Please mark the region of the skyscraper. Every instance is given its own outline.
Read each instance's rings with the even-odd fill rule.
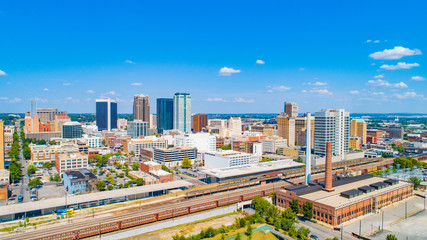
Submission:
[[[288,116],[290,115],[284,114],[283,113],[277,116],[278,136],[279,136],[287,140],[288,146],[294,146],[295,144],[295,118]]]
[[[4,123],[1,119],[0,121],[0,170],[3,170],[4,168]]]
[[[353,119],[350,123],[350,136],[356,136],[360,138],[361,142],[361,144],[366,144],[367,136],[367,126],[366,122],[362,119]]]
[[[208,115],[204,114],[195,114],[197,115],[193,115],[193,132],[201,132],[203,128],[208,126]]]
[[[315,118],[314,145],[315,153],[322,156],[326,156],[326,143],[331,141],[332,145],[332,154],[341,157],[341,159],[345,159],[345,155],[349,149],[349,112],[347,112],[343,109],[327,109],[315,113]]]
[[[141,120],[145,122],[150,123],[150,110],[149,97],[145,95],[140,94],[134,96],[133,109],[133,120]]]
[[[98,126],[98,130],[103,131],[101,130],[106,130],[111,131],[109,130],[117,128],[117,103],[113,100],[109,98],[104,98],[102,99],[96,99],[96,125]]]
[[[169,130],[173,129],[173,112],[174,100],[171,98],[158,98],[157,101],[157,128],[159,133],[163,133],[163,130]]]
[[[173,129],[182,131],[183,132],[190,132],[191,130],[191,95],[188,93],[175,93],[174,97],[173,108]]]
[[[298,104],[296,103],[289,102],[285,102],[284,105],[284,112],[291,117],[298,117]]]

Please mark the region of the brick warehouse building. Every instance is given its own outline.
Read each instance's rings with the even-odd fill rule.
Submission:
[[[286,208],[289,206],[292,199],[298,199],[301,209],[305,201],[309,201],[313,203],[313,218],[320,221],[336,226],[344,222],[362,215],[374,212],[378,209],[404,199],[413,195],[413,185],[407,182],[375,177],[371,175],[364,175],[356,177],[341,180],[333,182],[334,191],[324,191],[321,184],[298,185],[293,186],[277,192],[277,204],[279,207]]]

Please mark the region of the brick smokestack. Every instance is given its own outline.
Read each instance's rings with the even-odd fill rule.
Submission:
[[[328,191],[333,191],[332,184],[332,144],[331,142],[327,142],[326,145],[326,152],[325,171],[325,190]]]

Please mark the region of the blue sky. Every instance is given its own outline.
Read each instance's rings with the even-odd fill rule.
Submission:
[[[155,98],[170,97],[176,92],[189,92],[193,97],[193,113],[271,113],[283,111],[283,101],[299,102],[301,112],[316,111],[322,108],[344,108],[352,112],[427,112],[427,76],[425,54],[427,50],[427,15],[423,12],[427,7],[426,1],[178,1],[6,1],[0,7],[0,112],[23,112],[30,109],[30,98],[38,98],[38,107],[53,107],[73,113],[95,112],[95,99],[101,96],[108,96],[119,101],[119,113],[131,113],[133,94],[149,94],[153,114],[155,111]]]

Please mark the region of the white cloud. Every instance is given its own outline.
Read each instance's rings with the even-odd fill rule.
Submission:
[[[142,84],[143,83],[135,82],[130,84],[133,86],[141,86]]]
[[[368,43],[372,42],[372,40],[367,40],[366,43]]]
[[[4,100],[8,100],[10,98],[6,97],[0,97],[0,101]]]
[[[392,70],[405,69],[409,69],[413,67],[416,67],[421,66],[417,63],[414,63],[398,62],[397,65],[391,65],[385,64],[381,66],[380,67],[380,68],[388,70]]]
[[[329,84],[326,82],[322,82],[318,81],[314,83],[313,84],[313,85],[318,86],[324,86]]]
[[[22,101],[22,99],[17,97],[14,98],[10,100],[9,99],[9,103],[17,103]]]
[[[331,93],[328,89],[313,89],[311,90],[310,91],[310,92],[319,94],[324,95],[332,95],[332,91]]]
[[[411,50],[411,49],[400,46],[396,46],[392,49],[388,49],[370,54],[369,57],[374,58],[372,59],[389,60],[396,60],[406,56],[421,55],[422,53],[419,49],[415,49]]]
[[[403,82],[395,83],[389,83],[388,81],[380,79],[376,79],[378,80],[369,80],[368,83],[369,84],[376,86],[388,87],[397,88],[405,88],[409,87]]]
[[[375,63],[371,63],[372,66],[377,65]]]
[[[258,59],[257,61],[256,59],[256,64],[265,64],[265,61]]]
[[[116,92],[114,91],[110,91],[105,94],[107,95],[112,95],[112,96],[116,95]]]
[[[74,98],[70,97],[67,97],[66,100],[72,100]]]
[[[70,86],[72,84],[70,83],[66,82],[68,83],[64,83],[61,85],[66,86]]]
[[[239,97],[240,98],[235,98],[235,102],[242,103],[252,103],[256,101],[253,99],[246,99]]]
[[[418,76],[412,76],[411,79],[417,81],[423,81],[426,79],[424,77]]]
[[[226,102],[228,101],[222,98],[217,97],[215,98],[207,98],[206,101],[211,102]]]
[[[92,94],[96,92],[92,90],[91,90],[87,90],[86,93],[88,94]]]
[[[275,92],[273,91],[283,92],[291,89],[292,88],[282,85],[278,86],[268,86],[266,87],[271,89],[267,90],[267,92]]]
[[[130,60],[125,60],[124,62],[128,64],[134,64],[136,63]]]
[[[49,89],[48,88],[44,88],[43,91],[49,91]]]
[[[380,95],[384,95],[384,92],[371,92],[371,94],[376,96]]]
[[[382,74],[374,76],[374,78],[384,78],[384,76],[385,75]]]
[[[300,92],[305,93],[307,92],[307,90],[303,90]]]
[[[373,43],[379,43],[381,41],[379,40],[374,40]]]
[[[300,70],[298,71],[304,71],[306,69],[302,67],[298,69]]]
[[[361,93],[357,90],[354,90],[350,91],[350,94],[357,94]]]
[[[417,92],[412,91],[408,91],[402,94],[394,94],[394,96],[400,99],[416,98],[419,97],[424,98],[424,95],[420,94],[415,93]]]
[[[236,73],[240,73],[241,71],[242,70],[237,70],[232,68],[224,67],[219,70],[219,75],[224,76],[230,76],[232,74]]]
[[[4,71],[0,70],[0,76],[6,76],[7,75]]]

